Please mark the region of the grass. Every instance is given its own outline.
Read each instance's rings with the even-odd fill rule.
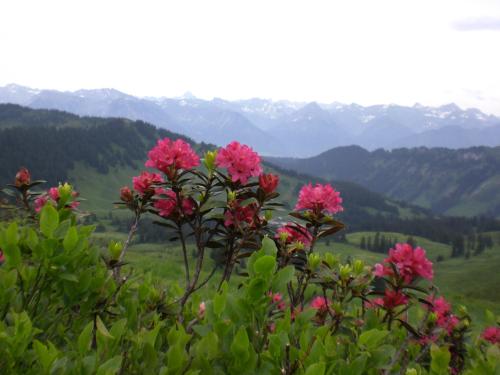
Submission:
[[[500,316],[500,261],[500,232],[490,233],[495,240],[495,247],[478,256],[474,256],[468,259],[460,258],[450,258],[451,249],[449,245],[431,241],[422,237],[414,237],[418,245],[424,247],[432,261],[440,255],[446,259],[439,262],[434,262],[435,284],[451,303],[456,307],[460,305],[465,305],[475,321],[480,325],[484,320],[484,312],[487,308]],[[183,286],[184,280],[184,270],[180,246],[172,244],[154,244],[144,243],[131,246],[126,259],[132,267],[142,272],[150,272],[167,285],[176,282]],[[387,254],[380,254],[361,249],[359,244],[362,237],[374,236],[375,232],[359,232],[346,235],[348,243],[322,242],[318,243],[316,249],[319,253],[332,252],[340,256],[344,262],[350,257],[363,260],[367,265],[372,265],[383,260]],[[124,240],[125,234],[117,232],[96,233],[94,237],[100,243],[104,245],[104,241],[109,239]],[[383,233],[386,237],[397,238],[401,241],[407,240],[408,235],[397,233]],[[212,260],[207,256],[207,266],[203,276],[207,275],[213,264]],[[208,290],[214,290],[218,279],[217,274],[208,286]],[[194,249],[189,248],[189,253]]]

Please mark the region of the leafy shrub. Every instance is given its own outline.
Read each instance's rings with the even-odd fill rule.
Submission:
[[[124,186],[120,193],[120,206],[132,210],[134,221],[125,243],[110,242],[106,249],[99,248],[92,240],[93,226],[79,224],[78,195],[68,183],[41,193],[33,192],[40,181],[31,182],[29,171],[22,169],[10,187],[11,204],[2,208],[9,212],[0,225],[0,368],[2,374],[308,374],[497,374],[500,369],[500,330],[496,318],[489,313],[490,324],[479,337],[470,337],[470,317],[464,307],[457,314],[432,284],[433,266],[423,249],[407,244],[396,244],[384,262],[371,267],[356,259],[343,263],[333,253],[317,254],[314,250],[316,242],[342,230],[344,225],[334,218],[342,209],[341,195],[329,185],[308,185],[301,189],[297,206],[289,216],[295,220],[277,226],[271,217],[280,204],[275,202],[278,176],[262,174],[259,156],[248,147],[234,142],[219,151],[207,152],[201,161],[186,142],[163,139],[151,150],[147,164],[162,173],[145,172],[133,179],[133,189]],[[184,288],[176,287],[124,267],[128,248],[145,215],[155,215],[157,224],[175,233],[180,244],[184,263]],[[209,262],[208,253],[216,254],[217,262]],[[195,248],[194,256],[188,252],[188,243]]]

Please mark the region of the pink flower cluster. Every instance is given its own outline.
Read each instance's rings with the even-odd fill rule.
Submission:
[[[4,263],[5,259],[5,257],[3,252],[0,248],[0,265]]]
[[[18,187],[25,186],[30,184],[31,180],[30,172],[26,168],[22,167],[16,174],[15,179],[15,186]]]
[[[159,210],[159,215],[163,217],[169,217],[176,212],[178,207],[177,200],[177,196],[175,192],[171,190],[166,190],[162,188],[158,188],[155,190],[155,194],[161,196],[161,197],[154,202],[154,207]],[[181,197],[182,201],[182,213],[185,215],[191,215],[194,213],[195,205],[194,201],[190,198],[185,198]]]
[[[365,303],[365,307],[370,308],[383,308],[389,310],[395,309],[396,307],[401,306],[408,304],[408,297],[400,291],[393,290],[388,289],[384,293],[383,297],[376,298],[371,301]]]
[[[180,139],[173,141],[168,138],[164,138],[163,140],[158,140],[157,145],[150,150],[148,154],[148,159],[145,164],[145,166],[154,168],[166,174],[170,179],[174,178],[178,170],[187,170],[196,167],[200,164],[200,159],[188,143]]]
[[[153,185],[165,182],[164,181],[161,175],[156,173],[152,173],[145,171],[138,176],[133,177],[133,187],[142,197],[146,196],[150,196],[154,194],[155,190]]]
[[[34,207],[36,212],[40,212],[47,202],[50,202],[57,206],[60,198],[59,191],[58,187],[53,187],[49,189],[47,194],[40,195],[36,200],[35,198]],[[79,201],[73,201],[65,206],[73,210],[79,207],[80,203]],[[72,195],[73,198],[77,198],[79,194],[73,190]]]
[[[389,249],[389,256],[384,261],[385,264],[376,263],[374,274],[379,277],[388,276],[394,276],[394,271],[390,264],[394,264],[405,283],[410,283],[417,278],[420,277],[430,280],[433,278],[433,267],[432,262],[427,259],[425,250],[419,247],[413,249],[411,245],[404,243],[397,243],[394,249]]]
[[[276,304],[277,308],[282,311],[285,310],[286,306],[285,302],[283,300],[283,296],[279,293],[273,293],[271,290],[268,294],[269,298],[270,297],[273,304]]]
[[[246,184],[250,178],[258,176],[262,173],[261,160],[259,155],[251,148],[249,146],[243,145],[236,141],[233,141],[224,148],[219,149],[216,159],[216,166],[227,168],[229,174],[233,182],[239,182],[243,184]]]
[[[319,312],[326,312],[328,308],[329,303],[328,302],[323,296],[316,296],[311,302],[311,307]]]
[[[437,319],[436,324],[445,330],[450,334],[459,322],[458,318],[452,314],[451,305],[446,301],[444,297],[434,298],[431,297],[427,299],[433,306],[429,307],[432,312],[436,314]]]
[[[275,238],[280,239],[283,233],[286,233],[286,243],[291,244],[296,242],[300,242],[305,246],[309,246],[312,240],[312,236],[306,227],[296,224],[292,223],[288,223],[278,229]]]
[[[241,201],[238,200],[231,203],[229,208],[224,214],[224,224],[226,227],[237,226],[240,224],[245,223],[253,227],[255,216],[257,211],[257,207],[255,203],[252,203],[245,206],[241,206]]]
[[[342,203],[342,199],[339,192],[338,192],[329,184],[321,185],[323,184],[317,184],[313,187],[311,183],[303,187],[300,191],[298,201],[295,207],[295,210],[311,210],[316,214],[324,213],[325,212],[333,214],[343,211]]]
[[[500,327],[495,326],[492,326],[488,327],[482,332],[481,337],[492,344],[500,344]]]

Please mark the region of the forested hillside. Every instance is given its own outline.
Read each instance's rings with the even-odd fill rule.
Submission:
[[[427,148],[397,149],[390,151],[380,149],[371,152],[356,146],[334,148],[315,157],[305,159],[283,158],[268,158],[271,162],[285,168],[329,179],[337,179],[350,181],[360,184],[369,189],[399,200],[403,200],[432,210],[437,213],[471,216],[476,215],[500,216],[500,148],[478,147],[454,150],[442,148]]]

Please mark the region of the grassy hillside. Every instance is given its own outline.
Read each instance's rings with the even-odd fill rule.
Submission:
[[[432,210],[437,213],[472,216],[485,214],[500,217],[500,147],[476,147],[455,150],[440,148],[427,148],[399,149],[387,151],[381,149],[371,152],[365,150],[357,146],[335,148],[312,158],[303,159],[283,158],[269,158],[270,161],[284,168],[325,178],[351,181],[395,199],[403,200]]]
[[[464,305],[472,315],[475,321],[483,322],[485,309],[488,309],[500,315],[500,286],[500,274],[497,270],[500,266],[500,242],[495,242],[494,248],[486,251],[482,254],[468,259],[460,258],[450,258],[451,247],[448,245],[432,241],[422,237],[414,237],[418,245],[426,249],[428,256],[434,263],[435,276],[434,280],[439,289],[455,306]],[[143,271],[150,272],[154,275],[167,281],[167,283],[177,281],[182,273],[182,262],[180,248],[166,244],[137,244],[132,247],[127,260],[135,267]],[[318,252],[331,252],[340,256],[344,261],[350,257],[363,260],[370,265],[381,262],[387,255],[362,250],[359,246],[361,237],[373,236],[375,232],[356,232],[347,235],[348,243],[330,243],[320,242],[317,248]],[[409,236],[405,234],[390,232],[385,232],[384,235],[404,240]],[[436,258],[441,255],[445,257],[444,261],[436,262]],[[123,238],[124,234],[115,234],[116,238]],[[496,232],[499,239],[500,232]]]

